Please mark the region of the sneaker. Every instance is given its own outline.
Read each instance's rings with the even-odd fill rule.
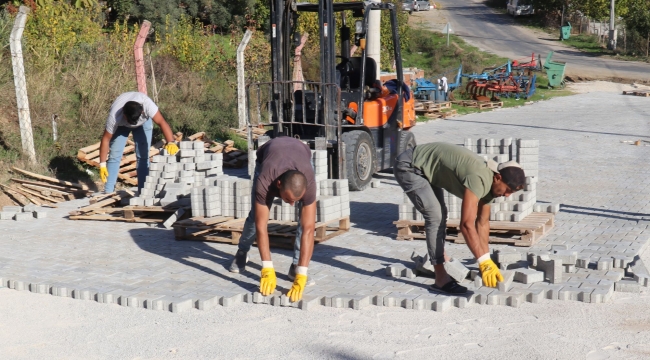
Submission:
[[[295,269],[296,265],[294,264],[293,263],[290,267],[290,268],[287,275],[289,279],[293,282],[295,280],[296,272],[295,274]],[[315,285],[315,281],[309,277],[308,278],[306,286],[311,286]]]
[[[229,271],[235,273],[239,273],[245,271],[246,265],[249,259],[247,254],[248,253],[241,250],[238,250],[235,255],[234,259],[229,269]]]

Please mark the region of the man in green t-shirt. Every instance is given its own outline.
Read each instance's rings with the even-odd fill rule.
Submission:
[[[490,257],[488,245],[489,231],[490,204],[495,197],[507,196],[523,188],[525,181],[525,175],[520,165],[513,160],[498,165],[493,161],[486,161],[466,148],[448,143],[437,142],[418,146],[399,155],[394,168],[395,177],[416,208],[424,216],[427,245],[430,259],[435,270],[435,282],[430,289],[439,293],[454,294],[466,293],[467,288],[460,285],[448,275],[444,267],[445,258],[444,247],[446,235],[446,225],[447,211],[444,201],[443,189],[462,199],[462,206],[460,228],[470,250],[477,259],[484,284],[491,287],[496,287],[498,281],[504,281],[501,273]]]

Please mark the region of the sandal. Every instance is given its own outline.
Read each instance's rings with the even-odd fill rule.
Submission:
[[[441,287],[436,286],[438,285],[433,284],[429,287],[429,291],[443,294],[452,295],[464,294],[467,292],[467,288],[460,285],[456,280],[452,280],[447,283]]]

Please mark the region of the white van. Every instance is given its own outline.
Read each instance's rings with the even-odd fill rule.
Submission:
[[[507,10],[508,14],[512,15],[514,17],[522,15],[534,15],[533,0],[508,0]]]

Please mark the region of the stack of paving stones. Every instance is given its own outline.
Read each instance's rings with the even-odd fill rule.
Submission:
[[[29,204],[23,207],[19,206],[4,206],[0,214],[0,220],[9,220],[22,221],[36,219],[42,219],[47,217],[47,213],[37,206],[33,204]]]
[[[223,216],[239,218],[246,218],[251,209],[251,194],[252,180],[224,180],[216,179],[208,181],[206,186],[195,187],[191,189],[191,205],[193,217],[208,217]]]
[[[527,176],[524,189],[516,192],[507,197],[500,197],[495,199],[491,207],[490,221],[505,221],[518,222],[534,212],[544,212],[557,213],[559,209],[559,204],[536,203],[537,199],[537,193],[536,189],[539,176],[538,168],[539,156],[539,141],[507,138],[498,140],[494,139],[478,139],[477,141],[467,138],[463,146],[476,153],[486,161],[491,159],[498,163],[514,160],[520,164]],[[422,215],[415,208],[406,194],[402,203],[399,207],[399,220],[423,221]],[[447,207],[448,219],[460,219],[461,213],[462,200],[443,189],[445,203]]]
[[[150,166],[150,171],[138,197],[129,199],[129,205],[138,206],[189,206],[191,202],[190,193],[194,187],[213,186],[218,176],[223,175],[223,154],[219,153],[211,154],[204,154],[204,143],[200,141],[180,141],[180,151],[175,155],[170,155],[164,150],[162,155],[153,156]]]

